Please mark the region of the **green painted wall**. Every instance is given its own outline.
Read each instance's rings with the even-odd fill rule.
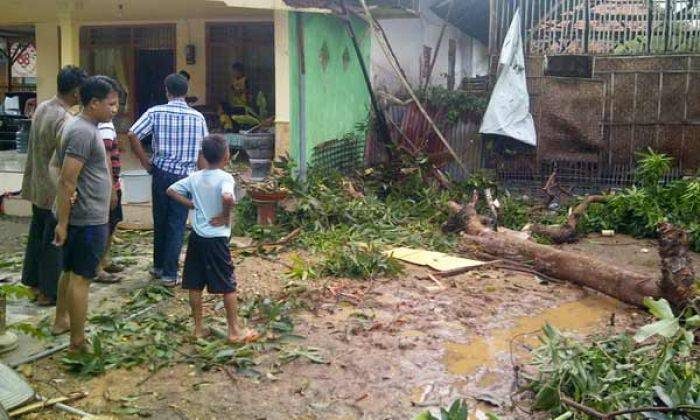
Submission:
[[[306,81],[305,99],[306,125],[306,160],[310,162],[313,147],[326,141],[339,138],[347,133],[356,131],[356,125],[366,120],[370,107],[370,99],[359,62],[352,43],[343,21],[335,16],[310,13],[293,13],[290,17],[289,50],[290,54],[291,148],[292,157],[299,163],[301,158],[300,143],[300,47],[297,31],[299,18],[303,27],[303,50],[305,59]],[[352,22],[358,36],[366,65],[370,64],[371,36],[368,26],[358,20]]]

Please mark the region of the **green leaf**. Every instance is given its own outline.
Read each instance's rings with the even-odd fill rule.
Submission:
[[[0,284],[0,295],[4,295],[11,298],[32,298],[34,295],[30,288],[21,284]]]
[[[658,399],[659,398],[666,406],[670,407],[674,407],[674,403],[672,399],[663,387],[659,386],[654,386],[653,388]]]
[[[535,399],[535,403],[533,407],[536,410],[548,410],[555,407],[560,403],[556,385],[550,383],[540,389],[540,391],[536,394]]]
[[[667,300],[662,298],[658,300],[656,300],[648,297],[644,299],[644,303],[652,314],[656,317],[661,320],[665,320],[675,318],[672,310]]]
[[[692,329],[696,328],[700,328],[700,315],[695,315],[691,317],[686,319],[685,324],[686,328],[690,328]]]
[[[679,331],[680,327],[678,319],[674,318],[670,319],[664,319],[641,327],[635,335],[634,338],[638,343],[642,342],[653,336],[658,335],[667,338],[671,338]]]
[[[570,418],[573,417],[573,413],[571,411],[567,411],[567,412],[555,418],[554,420],[565,420]]]

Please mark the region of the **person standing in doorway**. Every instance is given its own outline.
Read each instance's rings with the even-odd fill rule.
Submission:
[[[111,172],[108,166],[108,159],[103,142],[97,128],[99,123],[111,121],[118,102],[118,88],[115,81],[105,76],[95,76],[87,79],[81,89],[80,94],[83,111],[65,127],[62,143],[56,153],[61,169],[54,208],[57,221],[54,238],[54,245],[63,247],[63,273],[59,282],[56,310],[53,333],[57,335],[70,330],[70,352],[88,352],[84,329],[87,315],[90,280],[96,276],[98,267],[106,247],[109,230],[108,224],[112,186]],[[76,192],[77,198],[72,200]]]
[[[128,134],[132,149],[143,166],[152,176],[152,208],[154,227],[153,267],[151,274],[155,279],[160,279],[165,286],[172,287],[179,283],[178,270],[179,257],[182,248],[188,209],[167,195],[167,189],[174,183],[186,177],[197,169],[198,165],[204,167],[200,151],[202,139],[209,134],[204,115],[188,106],[185,100],[188,90],[188,81],[181,74],[171,74],[165,78],[166,93],[168,98],[168,104],[153,107],[146,111],[131,128]],[[153,156],[151,161],[142,147],[141,141],[152,133],[153,140]]]
[[[38,305],[47,306],[55,304],[59,277],[61,272],[61,250],[52,244],[56,222],[51,210],[56,194],[56,179],[52,179],[49,168],[51,159],[61,140],[61,132],[66,122],[71,116],[68,110],[80,102],[79,89],[87,77],[86,73],[77,67],[67,66],[60,70],[57,77],[57,95],[51,99],[41,103],[34,114],[30,132],[27,156],[22,185],[22,197],[32,203],[32,217],[22,272],[22,283],[32,288],[35,293]]]

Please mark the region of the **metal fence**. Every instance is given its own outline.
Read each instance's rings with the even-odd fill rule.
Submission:
[[[495,0],[495,21],[491,39],[497,48],[501,46],[515,11],[519,8],[521,12],[521,22],[527,55],[584,54],[612,55],[664,54],[700,52],[700,3],[695,0]]]

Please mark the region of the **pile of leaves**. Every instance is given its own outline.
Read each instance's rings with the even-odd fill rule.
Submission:
[[[665,180],[671,170],[673,158],[651,150],[641,155],[636,172],[636,184],[611,197],[606,203],[596,203],[591,205],[578,227],[582,233],[611,229],[638,237],[655,237],[658,223],[667,221],[675,224],[689,231],[690,248],[700,253],[700,176],[669,181]]]
[[[692,418],[700,420],[700,367],[698,363],[698,348],[694,347],[695,333],[700,326],[700,317],[689,308],[676,317],[667,301],[647,299],[646,304],[657,321],[640,328],[634,336],[622,334],[594,338],[590,345],[566,337],[554,328],[548,325],[543,329],[542,346],[534,350],[531,364],[539,370],[535,375],[528,377],[528,389],[534,393],[534,409],[546,411],[562,419],[571,417],[579,411],[566,401],[564,397],[600,413],[608,414],[641,407],[663,407],[658,411],[643,411],[644,418],[663,419]],[[669,412],[662,412],[663,408],[675,408]]]
[[[255,222],[255,206],[247,199],[242,199],[237,208],[234,235],[250,236],[257,240],[268,240],[278,238],[298,228],[302,230],[296,244],[310,252],[314,261],[321,260],[313,269],[317,274],[354,278],[368,278],[380,275],[393,276],[401,271],[397,262],[384,255],[381,251],[390,246],[403,246],[424,248],[441,251],[448,251],[455,242],[455,237],[443,234],[439,228],[448,216],[448,200],[461,200],[466,191],[460,185],[449,191],[440,190],[426,181],[424,168],[423,167],[370,169],[350,177],[336,173],[310,171],[304,183],[290,176],[284,183],[293,194],[293,207],[278,212],[276,227],[264,229]]]
[[[255,296],[240,305],[239,315],[247,325],[260,333],[262,338],[253,343],[230,344],[226,340],[226,318],[209,317],[205,321],[212,331],[212,336],[194,341],[191,346],[187,345],[191,332],[188,314],[169,314],[176,304],[174,292],[157,284],[142,288],[133,293],[128,303],[117,310],[90,318],[92,353],[65,356],[61,361],[70,371],[83,376],[94,376],[102,374],[111,369],[145,366],[151,373],[179,362],[191,363],[204,370],[219,367],[232,366],[242,375],[257,377],[264,376],[255,369],[260,355],[265,352],[275,351],[280,364],[287,363],[297,358],[303,358],[315,363],[326,363],[318,349],[304,347],[299,344],[305,338],[294,334],[294,325],[291,314],[300,304],[291,291],[285,291],[286,297],[274,299]],[[132,314],[125,318],[123,314]]]
[[[172,364],[187,333],[187,320],[185,316],[169,316],[155,307],[149,311],[148,307],[175,297],[172,291],[161,286],[147,286],[133,293],[128,303],[117,310],[90,318],[91,330],[92,352],[66,356],[61,361],[71,371],[80,375],[91,376],[103,374],[107,370],[117,368],[128,368],[136,366],[146,366],[151,372]],[[138,314],[127,318],[122,314]]]

